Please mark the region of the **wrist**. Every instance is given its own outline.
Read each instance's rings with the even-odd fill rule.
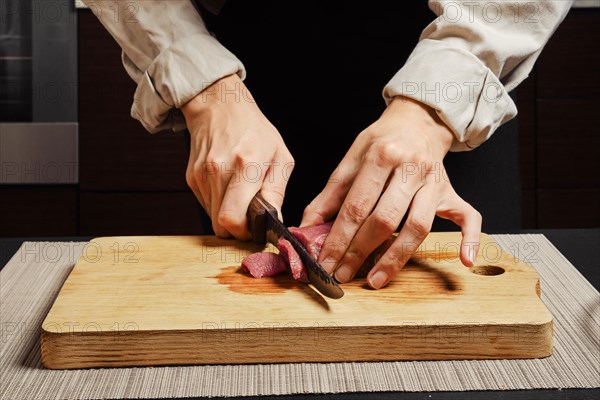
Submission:
[[[453,142],[455,136],[451,129],[441,120],[435,109],[425,104],[410,98],[402,96],[395,96],[389,104],[381,118],[391,118],[396,120],[403,125],[410,123],[419,128],[419,134],[428,141],[429,145],[437,156],[442,159],[448,152]]]
[[[202,91],[181,107],[181,110],[188,122],[191,117],[195,118],[200,114],[219,108],[224,107],[226,104],[234,102],[239,103],[243,101],[254,102],[253,98],[241,79],[237,74],[231,74],[216,81]]]

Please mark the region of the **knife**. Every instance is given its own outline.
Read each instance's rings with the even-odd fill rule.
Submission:
[[[337,281],[330,275],[323,268],[308,252],[304,246],[285,226],[278,218],[276,209],[262,197],[261,193],[257,193],[250,203],[247,214],[249,229],[255,243],[259,245],[263,246],[268,242],[276,245],[280,237],[289,241],[298,254],[306,269],[308,278],[310,282],[319,292],[325,296],[335,299],[341,298],[344,294]]]

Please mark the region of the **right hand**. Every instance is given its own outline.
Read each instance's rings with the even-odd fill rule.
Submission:
[[[190,155],[186,173],[186,181],[203,207],[211,218],[214,232],[218,237],[228,237],[233,236],[241,240],[252,239],[247,224],[246,212],[253,197],[258,192],[277,209],[280,216],[287,182],[294,166],[294,161],[278,131],[263,114],[253,99],[249,91],[238,76],[234,74],[223,78],[213,84],[187,103],[182,108],[191,137]]]

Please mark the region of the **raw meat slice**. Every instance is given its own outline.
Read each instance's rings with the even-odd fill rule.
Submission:
[[[289,241],[283,238],[278,239],[277,248],[281,251],[281,255],[287,262],[290,268],[293,278],[301,282],[307,283],[309,282],[307,274],[304,266],[298,254]]]
[[[303,282],[308,283],[308,277],[304,266],[298,254],[293,247],[290,242],[284,239],[279,239],[277,247],[280,251],[279,255],[272,253],[265,252],[252,254],[246,257],[242,263],[243,267],[256,277],[267,276],[272,276],[280,273],[289,268],[292,275],[296,280]],[[289,230],[306,248],[310,255],[317,259],[326,239],[330,232],[333,222],[302,228],[290,227]],[[394,241],[395,236],[391,236],[374,251],[365,261],[363,265],[355,276],[358,277],[364,277]]]
[[[243,259],[242,264],[243,269],[249,272],[253,277],[258,278],[278,275],[288,270],[285,260],[280,255],[269,252],[257,252],[249,255]]]
[[[289,229],[292,234],[301,242],[313,258],[317,259],[328,235],[330,233],[333,222],[326,223],[302,228],[290,227]]]

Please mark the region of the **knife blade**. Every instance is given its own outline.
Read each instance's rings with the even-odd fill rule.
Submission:
[[[341,298],[344,294],[337,281],[330,275],[323,268],[308,252],[304,246],[285,226],[278,218],[276,209],[269,203],[258,192],[250,203],[247,214],[249,229],[256,244],[263,246],[268,242],[276,245],[280,237],[289,241],[298,254],[306,269],[307,275],[310,282],[319,292],[325,296],[335,299]]]

